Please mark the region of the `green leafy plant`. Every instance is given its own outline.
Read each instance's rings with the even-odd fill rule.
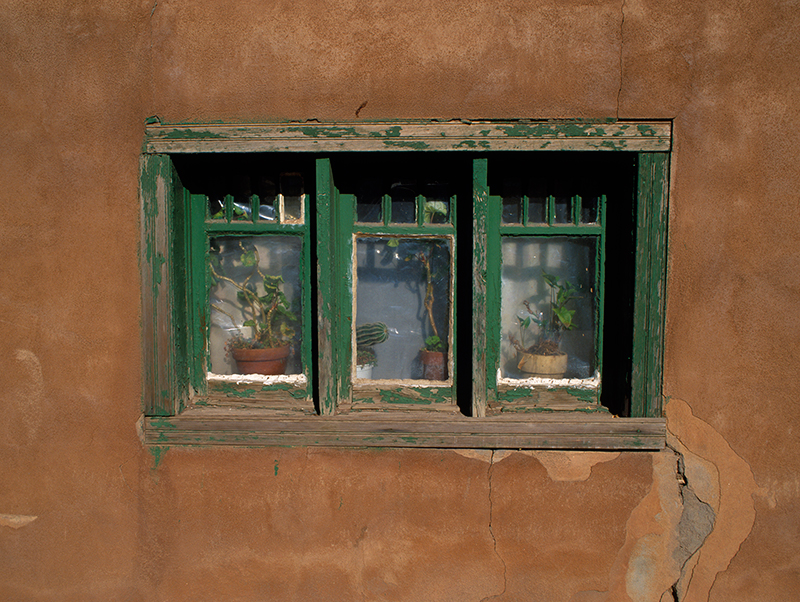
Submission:
[[[246,276],[239,282],[224,273],[219,256],[212,253],[209,258],[209,273],[212,284],[224,282],[234,287],[237,291],[238,310],[244,318],[239,327],[233,314],[217,304],[212,303],[210,308],[227,316],[239,332],[226,343],[227,349],[244,348],[258,349],[281,347],[289,344],[296,333],[289,323],[297,322],[297,317],[291,310],[286,296],[283,291],[284,281],[282,276],[276,276],[265,273],[260,267],[258,250],[255,245],[247,246],[240,240],[238,244],[240,252],[236,258],[242,266],[250,269]],[[246,327],[252,328],[252,337],[245,337],[240,330]]]
[[[520,333],[520,339],[510,336],[512,345],[520,352],[544,355],[560,355],[564,353],[558,348],[563,331],[575,329],[576,325],[574,321],[576,310],[567,308],[568,303],[579,297],[577,289],[568,281],[542,271],[543,279],[550,289],[549,313],[537,313],[531,309],[530,304],[527,300],[523,302],[528,314],[525,318],[517,317]],[[525,334],[533,323],[539,326],[539,332],[536,342],[531,346],[525,346]]]
[[[424,348],[426,351],[439,352],[444,352],[446,349],[446,344],[442,341],[438,335],[434,335],[426,338],[424,342]]]

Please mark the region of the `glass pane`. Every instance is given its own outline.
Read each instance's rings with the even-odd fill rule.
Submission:
[[[563,224],[572,222],[571,209],[571,200],[569,197],[561,196],[556,196],[554,202],[554,210],[553,223]]]
[[[533,224],[542,224],[546,223],[547,209],[547,198],[543,196],[534,196],[529,198],[528,213],[528,223]]]
[[[251,373],[272,374],[296,374],[301,372],[299,336],[302,328],[300,270],[301,238],[292,236],[258,236],[254,237],[220,237],[211,239],[208,263],[210,317],[209,338],[210,372],[217,374],[247,374]],[[280,357],[270,363],[258,365],[243,357],[247,355],[264,355],[270,352]]]
[[[423,184],[422,189],[424,198],[422,206],[423,210],[423,223],[449,223],[450,199],[450,185],[436,181],[428,181]]]
[[[596,223],[598,219],[598,196],[591,196],[587,198],[582,198],[581,211],[581,223]]]
[[[276,197],[259,197],[259,214],[258,216],[259,220],[268,221],[275,221],[276,217],[275,204]]]
[[[276,211],[277,189],[273,179],[266,176],[259,176],[256,180],[255,194],[258,195],[258,219],[265,221],[275,221],[276,217]]]
[[[416,191],[401,184],[392,185],[391,194],[391,223],[416,223]]]
[[[503,259],[501,289],[501,369],[504,377],[518,379],[535,377],[550,378],[592,378],[595,371],[595,273],[596,239],[592,237],[580,238],[553,237],[549,238],[516,238],[504,237],[502,245]]]
[[[378,194],[363,194],[357,196],[356,203],[357,221],[363,223],[382,223],[382,196]]]
[[[282,173],[280,177],[280,190],[281,198],[283,203],[281,219],[281,223],[303,223],[304,219],[304,204],[305,198],[303,176],[299,173],[292,172],[288,173]]]
[[[449,238],[417,238],[363,237],[356,240],[356,293],[354,363],[368,369],[358,370],[356,378],[375,379],[413,379],[446,380],[449,351],[449,327],[451,311],[451,243]]]
[[[504,196],[502,199],[503,203],[502,218],[503,223],[508,223],[517,224],[521,222],[521,197],[517,196]]]
[[[502,219],[503,223],[512,223],[516,224],[521,223],[521,219],[522,215],[521,208],[522,197],[521,180],[515,177],[507,177],[501,181],[501,193],[503,206],[502,215]]]
[[[219,195],[208,196],[208,219],[225,219],[225,213],[224,209],[225,207],[224,196]]]
[[[252,208],[250,200],[250,195],[239,194],[230,199],[232,206],[232,210],[231,215],[232,221],[247,221],[251,220],[251,216]]]

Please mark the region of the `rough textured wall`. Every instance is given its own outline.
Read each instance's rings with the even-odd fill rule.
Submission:
[[[796,1],[676,1],[663,0],[246,2],[194,1],[29,3],[10,0],[0,12],[0,75],[4,139],[0,151],[4,251],[0,295],[0,461],[0,598],[11,600],[543,600],[552,601],[792,600],[800,587],[800,454],[796,448],[800,230],[800,154],[791,136],[800,124],[796,56],[800,25]],[[674,119],[665,385],[670,447],[658,454],[619,454],[287,449],[142,449],[134,427],[139,415],[138,159],[145,117],[157,113],[165,122],[299,119],[620,117]]]

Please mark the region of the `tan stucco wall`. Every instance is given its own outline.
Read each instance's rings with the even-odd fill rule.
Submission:
[[[0,147],[3,257],[0,283],[0,598],[7,600],[532,600],[537,601],[674,600],[730,601],[793,600],[800,589],[800,469],[797,368],[800,337],[800,152],[793,138],[800,125],[800,7],[793,1],[553,0],[223,2],[218,0],[131,2],[9,2],[0,11],[0,86],[4,138]],[[670,450],[619,454],[293,449],[173,449],[155,455],[141,446],[135,426],[140,414],[138,161],[145,117],[157,115],[166,122],[356,119],[361,118],[674,118],[665,381]],[[712,531],[699,508],[714,511]]]

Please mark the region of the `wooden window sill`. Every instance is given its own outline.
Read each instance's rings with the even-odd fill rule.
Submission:
[[[388,415],[384,412],[351,414],[323,417],[315,415],[295,416],[281,416],[261,409],[199,408],[188,410],[174,417],[145,417],[143,427],[145,445],[157,446],[183,445],[282,446],[367,447],[393,447],[489,449],[631,450],[661,450],[665,444],[665,420],[661,418],[618,418],[605,414],[582,414],[575,412],[547,412],[523,415],[502,415],[480,418],[446,415]]]

